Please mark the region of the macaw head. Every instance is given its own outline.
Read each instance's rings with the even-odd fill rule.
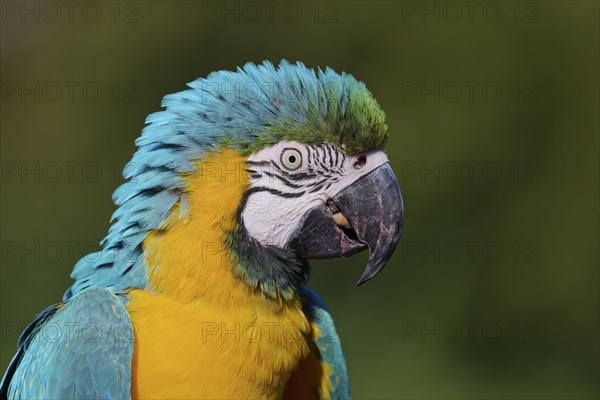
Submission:
[[[183,253],[208,236],[196,236],[199,230],[224,230],[223,241],[228,252],[234,255],[234,273],[251,286],[260,287],[268,295],[282,294],[286,299],[307,276],[307,259],[344,257],[363,250],[370,251],[368,263],[358,283],[362,284],[380,272],[390,258],[401,236],[403,221],[403,207],[400,189],[383,150],[387,137],[385,115],[365,85],[346,73],[339,74],[330,69],[316,71],[284,61],[277,67],[267,62],[260,65],[248,64],[234,72],[220,71],[190,83],[190,89],[163,98],[165,110],[149,116],[143,134],[136,142],[139,149],[123,173],[129,180],[116,191],[113,197],[119,208],[113,217],[114,223],[104,243],[106,249],[127,249],[141,253],[126,262],[119,261],[122,274],[144,274],[134,265],[149,256],[149,236],[164,238],[164,232],[182,230],[169,246],[178,249],[168,264],[182,263]],[[104,257],[95,263],[96,269],[116,260]],[[221,170],[219,183],[210,177],[216,170]],[[224,211],[229,203],[235,203],[234,212]]]
[[[370,251],[369,261],[359,281],[359,285],[369,280],[382,270],[391,256],[400,238],[403,221],[403,206],[399,187],[386,155],[379,146],[360,148],[356,151],[349,151],[342,142],[316,140],[300,142],[288,137],[275,144],[251,153],[248,158],[250,176],[249,185],[240,213],[240,228],[249,237],[263,245],[289,251],[303,259],[344,257],[366,249]]]

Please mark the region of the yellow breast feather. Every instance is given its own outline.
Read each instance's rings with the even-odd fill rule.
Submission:
[[[229,149],[212,153],[196,165],[200,173],[186,178],[189,210],[181,217],[179,206],[173,210],[164,230],[151,233],[144,242],[149,290],[131,290],[128,308],[135,330],[135,345],[132,372],[132,397],[141,399],[160,398],[197,399],[202,398],[281,398],[290,375],[311,352],[310,326],[297,298],[291,301],[267,299],[258,289],[250,287],[233,275],[234,258],[224,244],[229,231],[234,228],[237,209],[247,185],[244,158]]]

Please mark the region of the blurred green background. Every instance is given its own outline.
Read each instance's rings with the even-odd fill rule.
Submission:
[[[597,399],[599,395],[599,3],[594,1],[476,2],[469,3],[368,1],[271,3],[176,1],[94,2],[56,3],[3,1],[2,6],[1,45],[1,156],[2,160],[1,221],[2,262],[0,295],[2,328],[0,369],[4,371],[15,350],[18,335],[37,312],[58,301],[70,283],[69,274],[76,260],[93,249],[106,232],[112,210],[111,194],[121,181],[119,171],[132,154],[146,115],[159,109],[161,96],[184,89],[184,84],[218,69],[232,69],[249,61],[286,59],[348,72],[366,83],[386,112],[391,134],[387,150],[403,191],[406,210],[405,235],[388,267],[378,278],[361,288],[354,287],[367,256],[313,264],[312,284],[328,303],[336,320],[348,362],[354,398],[481,399]]]

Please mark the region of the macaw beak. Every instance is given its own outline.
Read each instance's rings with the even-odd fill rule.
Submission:
[[[370,252],[368,263],[357,285],[361,285],[374,277],[385,267],[401,237],[403,224],[403,204],[399,185],[389,163],[385,163],[340,191],[324,205],[311,209],[306,215],[300,228],[289,244],[303,258],[328,258],[348,256],[368,248]]]

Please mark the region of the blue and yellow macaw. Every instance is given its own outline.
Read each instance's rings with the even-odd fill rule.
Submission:
[[[331,315],[318,295],[306,285],[309,268],[307,259],[341,257],[369,248],[370,258],[359,285],[374,277],[387,263],[401,236],[403,209],[400,190],[383,149],[388,134],[384,113],[365,86],[348,74],[317,70],[284,61],[277,67],[267,62],[260,65],[248,64],[234,72],[219,71],[189,84],[189,89],[163,98],[164,110],[150,115],[141,136],[136,141],[138,149],[124,171],[125,182],[112,195],[117,207],[101,251],[84,257],[75,266],[71,277],[75,280],[60,304],[49,307],[22,333],[16,354],[1,383],[0,397],[14,399],[202,399],[350,398],[345,361]]]

